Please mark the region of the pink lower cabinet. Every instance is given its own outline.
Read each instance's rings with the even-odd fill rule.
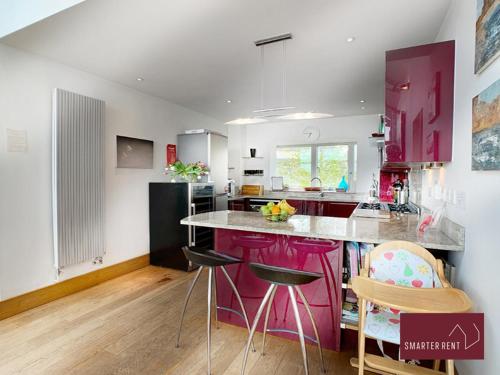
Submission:
[[[355,209],[358,204],[357,202],[323,202],[323,206],[324,204],[322,216],[349,218]]]
[[[243,199],[237,199],[235,200],[230,200],[228,203],[228,208],[229,210],[238,211],[245,211],[245,200]]]
[[[304,208],[305,207],[307,207],[307,201],[299,200],[287,199],[288,204],[295,208],[296,210],[296,214],[301,215],[306,214]]]
[[[316,322],[323,347],[340,351],[340,324],[342,301],[341,279],[342,273],[342,251],[343,245],[341,241],[318,239],[263,233],[259,233],[222,229],[215,229],[215,251],[244,259],[244,263],[228,266],[227,271],[237,287],[247,311],[250,323],[254,320],[255,314],[270,284],[255,277],[248,267],[248,263],[253,262],[321,273],[324,277],[301,288],[310,305]],[[286,288],[278,288],[271,312],[268,328],[276,331],[269,333],[297,341],[297,336],[283,331],[289,330],[296,331],[296,324]],[[224,309],[219,309],[219,320],[245,328],[244,320],[238,315],[225,309],[230,309],[239,311],[238,303],[227,281],[217,273],[217,304]],[[305,335],[314,337],[314,333],[303,304],[298,297],[299,307]],[[262,332],[263,318],[257,329]]]
[[[303,213],[304,215],[317,216],[324,216],[323,210],[324,212],[324,206],[323,202],[319,201],[309,200],[303,202]]]

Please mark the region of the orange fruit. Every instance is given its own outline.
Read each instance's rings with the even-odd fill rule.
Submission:
[[[280,214],[280,210],[281,211],[279,207],[277,206],[273,206],[271,212],[273,215],[278,214]]]

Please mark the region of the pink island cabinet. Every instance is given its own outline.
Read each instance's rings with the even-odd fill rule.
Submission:
[[[454,92],[454,71],[455,41],[450,41],[442,42],[388,51],[386,53],[385,106],[386,117],[385,146],[385,163],[403,163],[442,162],[451,161],[452,155],[453,112]]]
[[[321,273],[324,277],[301,288],[310,305],[317,324],[323,348],[340,351],[340,323],[342,303],[341,277],[342,273],[342,241],[309,238],[267,233],[261,233],[223,229],[215,229],[215,247],[216,251],[243,259],[245,263],[228,266],[227,271],[239,291],[248,314],[249,321],[252,322],[269,284],[255,277],[247,265],[252,262]],[[296,331],[296,325],[286,288],[278,288],[272,308],[268,326],[270,333],[298,341],[298,336],[284,331]],[[230,287],[225,279],[217,274],[217,299],[219,320],[246,328],[244,321],[238,314],[227,310],[239,310],[238,303]],[[305,335],[314,338],[314,333],[305,309],[298,297],[298,303]],[[263,321],[257,328],[262,332]]]

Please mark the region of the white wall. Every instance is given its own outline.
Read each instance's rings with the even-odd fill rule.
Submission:
[[[270,188],[270,178],[273,172],[275,164],[275,150],[278,145],[308,144],[303,133],[305,127],[313,127],[320,130],[320,139],[314,143],[347,142],[356,142],[358,146],[358,155],[356,192],[366,193],[371,185],[372,172],[378,173],[377,147],[369,142],[370,134],[378,130],[379,115],[366,115],[315,120],[280,122],[240,126],[229,126],[228,132],[229,138],[229,166],[236,168],[229,171],[229,176],[240,183],[251,184],[264,184],[266,188]],[[264,169],[265,177],[242,177],[243,169]],[[249,148],[257,148],[257,156],[263,156],[265,159],[242,159],[241,157],[250,155]]]
[[[429,196],[429,192],[437,183],[444,189],[465,193],[465,204],[448,205],[446,215],[466,228],[466,251],[462,254],[454,254],[453,261],[458,268],[458,286],[466,291],[474,301],[476,310],[485,313],[485,361],[464,361],[457,364],[461,375],[474,374],[497,374],[500,368],[500,359],[498,355],[500,347],[500,300],[498,271],[500,263],[500,171],[471,171],[472,98],[500,77],[500,59],[498,59],[482,73],[478,75],[474,74],[475,20],[476,0],[455,0],[452,4],[436,41],[456,39],[454,123],[453,150],[453,161],[440,170],[427,171],[423,177],[423,201],[426,206],[433,207],[438,202]]]
[[[176,143],[176,134],[186,128],[207,128],[225,132],[225,126],[219,122],[198,113],[81,71],[0,44],[0,265],[0,298],[4,299],[54,283],[56,279],[56,272],[53,265],[51,202],[51,116],[52,90],[57,87],[104,100],[106,104],[106,254],[103,267],[148,253],[149,249],[148,204],[148,181],[167,181],[163,173],[166,143]],[[116,134],[154,140],[154,170],[116,169]],[[6,153],[6,128],[28,130],[28,153]],[[92,271],[100,267],[88,263],[64,269],[61,279]]]

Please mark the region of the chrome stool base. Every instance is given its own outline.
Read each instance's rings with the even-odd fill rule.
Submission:
[[[307,339],[315,343],[318,347],[321,365],[321,372],[326,373],[318,330],[309,305],[298,284],[293,286],[275,283],[271,283],[258,310],[253,323],[245,350],[241,374],[244,375],[250,347],[258,324],[265,307],[267,306],[264,323],[262,346],[262,355],[265,355],[265,341],[267,332],[283,332],[295,334],[299,336],[305,371],[305,375],[309,375],[308,362],[305,341]],[[286,286],[289,294],[297,326],[297,331],[281,329],[268,329],[267,327],[272,303],[278,286]],[[300,318],[295,292],[298,294],[309,316],[315,334],[315,338],[304,335],[302,324]]]
[[[239,294],[233,282],[229,276],[224,266],[200,266],[193,281],[190,286],[184,302],[176,340],[176,347],[180,348],[180,338],[182,326],[188,303],[194,288],[199,279],[203,269],[208,268],[209,275],[208,280],[207,318],[207,371],[208,375],[211,375],[211,326],[212,304],[212,298],[214,304],[216,328],[218,328],[217,309],[229,311],[235,313],[244,319],[246,325],[249,332],[250,332],[250,327],[247,314]],[[217,291],[215,273],[216,268],[220,269],[231,287],[239,303],[241,310],[241,312],[222,306],[217,306]],[[250,341],[253,351],[255,351],[252,339]]]

